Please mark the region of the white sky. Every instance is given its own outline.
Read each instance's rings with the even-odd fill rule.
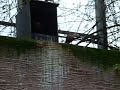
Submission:
[[[57,3],[59,3],[58,12],[58,29],[63,30],[77,32],[84,33],[86,29],[87,30],[88,29],[90,25],[88,27],[84,26],[89,22],[84,21],[85,17],[83,14],[85,11],[85,6],[88,2],[88,0],[53,0]],[[5,31],[1,34],[3,35],[7,35],[9,31],[8,29],[15,29],[13,28],[6,27],[8,28],[3,30]],[[15,9],[17,8],[11,10],[11,12],[10,17],[16,14],[16,10]],[[7,6],[9,3],[5,5],[7,8],[5,9],[3,10],[3,7],[1,11],[5,11],[9,9],[9,6]],[[1,18],[4,19],[2,18],[6,17],[6,14],[7,16],[9,12],[5,13],[4,12]],[[14,4],[15,6],[15,3],[13,4],[14,3],[10,4],[14,6],[11,6],[11,7],[15,7]],[[8,18],[5,18],[5,21],[8,21]],[[9,2],[13,1],[15,0],[9,0]],[[2,5],[4,6],[4,4]]]
[[[58,29],[67,31],[71,31],[76,32],[83,33],[87,30],[92,26],[94,22],[92,22],[88,25],[87,26],[88,22],[85,21],[86,16],[84,15],[85,11],[85,7],[88,2],[88,0],[60,0],[59,4],[60,4],[58,8],[58,21],[59,25]],[[78,42],[76,41],[71,42],[74,44]],[[60,39],[60,41],[64,41],[66,39]],[[86,45],[86,43],[81,43],[81,45]],[[93,17],[95,14],[94,9],[93,11]]]
[[[67,31],[71,31],[75,32],[84,33],[88,30],[94,25],[95,21],[95,13],[94,6],[85,7],[85,5],[91,0],[53,0],[57,3],[59,3],[58,12],[58,29]],[[0,8],[0,11],[3,11],[1,12],[0,13],[0,17],[1,21],[3,19],[8,21],[8,19],[3,17],[7,17],[5,16],[9,15],[7,11],[7,13],[2,13],[5,11],[9,9],[9,5],[8,6],[9,2],[8,4],[2,3],[4,4],[0,4],[0,7],[5,5],[7,7],[6,9],[2,8]],[[15,15],[16,13],[16,11],[14,7],[16,7],[15,5],[16,3],[15,2],[11,4],[10,7],[13,7],[14,9],[10,8],[12,9],[11,12],[11,16]],[[87,12],[88,16],[89,14],[91,18],[92,16],[92,19],[91,20],[87,20],[88,18],[85,14],[84,16],[85,12]],[[9,30],[7,29],[3,31],[5,32],[1,34],[3,35],[4,34],[5,36],[7,32],[8,34]],[[8,0],[5,0],[0,0],[0,1],[4,1],[4,2]],[[120,17],[119,13],[117,17]],[[16,1],[14,0],[9,0],[10,1]],[[117,7],[116,10],[119,10]],[[112,23],[111,21],[109,24],[109,26],[111,22],[112,25]],[[86,32],[86,34],[87,33],[89,32]],[[1,30],[1,26],[0,28]],[[93,31],[95,31],[94,29]],[[119,3],[119,0],[118,1]],[[14,18],[15,20],[15,17]],[[111,19],[112,21],[112,18]]]
[[[60,29],[64,30],[63,29],[67,31],[72,31],[77,32],[79,27],[80,29],[81,27],[81,30],[80,32],[84,32],[82,29],[86,29],[84,28],[88,29],[87,28],[85,25],[89,22],[85,22],[84,19],[85,21],[85,17],[86,18],[84,14],[85,12],[85,6],[88,2],[87,1],[89,0],[83,0],[85,1],[81,0],[64,0],[64,2],[63,4],[63,0],[61,0],[60,4],[58,8],[58,17],[59,29]],[[95,14],[94,11],[93,14]],[[83,24],[83,20],[84,22]]]

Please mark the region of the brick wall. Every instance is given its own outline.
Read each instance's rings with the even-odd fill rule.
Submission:
[[[95,66],[88,64],[77,58],[73,56],[72,52],[63,50],[63,49],[60,44],[52,43],[46,43],[45,45],[41,43],[41,46],[35,50],[27,50],[25,53],[21,53],[18,57],[16,49],[12,49],[3,47],[0,47],[0,90],[120,90],[120,80],[118,76],[116,75],[112,69],[104,70]]]

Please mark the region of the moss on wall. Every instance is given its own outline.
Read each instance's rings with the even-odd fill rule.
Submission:
[[[90,62],[88,63],[96,64],[101,67],[101,66],[105,68],[109,67],[113,67],[117,64],[120,64],[120,51],[117,51],[105,50],[90,48],[84,47],[86,48],[82,47],[73,45],[63,45],[62,43],[63,48],[70,49],[73,54],[77,57],[85,62]]]
[[[78,46],[73,45],[61,44],[64,49],[68,49],[71,50],[71,51],[75,56],[79,58],[85,62],[89,63],[96,64],[99,66],[103,66],[104,68],[109,67],[113,67],[119,64],[120,64],[120,52],[118,51],[103,50],[91,48],[86,48]],[[0,47],[3,47],[8,48],[8,51],[12,49],[9,48],[12,48],[16,50],[18,55],[20,55],[20,53],[25,53],[26,50],[31,50],[31,49],[35,50],[37,48],[45,47],[47,43],[48,42],[44,42],[40,44],[39,42],[39,45],[36,41],[32,40],[27,40],[19,39],[8,37],[1,36],[0,39]]]
[[[8,48],[8,51],[10,47],[11,48],[18,50],[17,51],[18,56],[19,54],[25,52],[26,50],[35,49],[37,47],[37,43],[33,40],[30,40],[18,39],[10,37],[0,36],[0,47],[3,47]]]

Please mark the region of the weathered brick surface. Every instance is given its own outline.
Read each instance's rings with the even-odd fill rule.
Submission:
[[[19,55],[21,56],[17,56],[16,51],[12,49],[4,48],[0,48],[1,49],[0,56],[0,90],[120,90],[120,80],[111,69],[107,71],[105,71],[101,69],[96,66],[89,65],[74,57],[71,52],[63,50],[60,45],[53,43],[49,43],[46,45],[42,47],[44,48],[39,48],[36,50],[25,51],[27,52]]]

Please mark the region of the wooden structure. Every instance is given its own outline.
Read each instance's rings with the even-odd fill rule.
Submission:
[[[56,37],[56,41],[58,41],[57,39],[58,35],[57,22],[57,8],[58,4],[53,3],[49,2],[37,1],[31,1],[27,3],[20,11],[16,17],[16,23],[17,33],[17,37],[22,38],[27,38],[32,39],[30,38],[34,39],[39,38],[41,38],[36,36],[38,36],[45,35],[53,37]]]

